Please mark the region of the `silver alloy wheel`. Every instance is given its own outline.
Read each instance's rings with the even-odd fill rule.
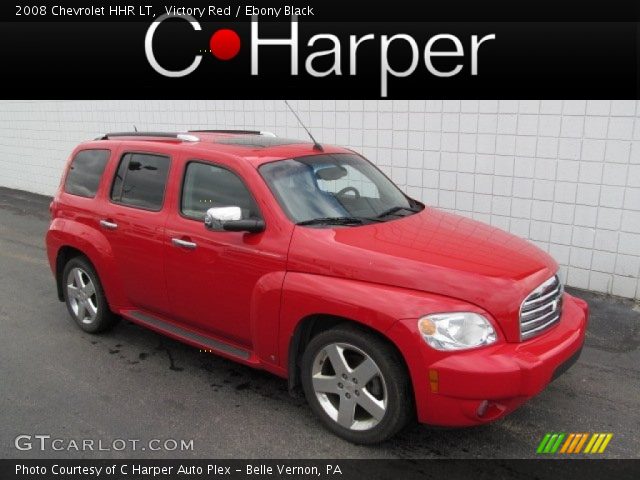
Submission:
[[[312,382],[314,391],[319,402],[326,414],[341,426],[353,430],[368,430],[376,426],[383,418],[386,412],[388,397],[385,381],[380,369],[372,358],[361,349],[353,345],[345,343],[333,343],[324,347],[315,357],[312,369]]]
[[[98,305],[95,287],[89,275],[82,268],[74,267],[68,274],[66,283],[68,301],[72,311],[78,320],[85,324],[91,324],[96,318],[98,311]]]

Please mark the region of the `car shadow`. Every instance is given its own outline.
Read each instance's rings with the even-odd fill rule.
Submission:
[[[206,383],[213,394],[221,392],[237,394],[236,407],[250,396],[259,397],[264,403],[264,415],[268,415],[270,411],[281,411],[301,417],[301,423],[317,429],[320,435],[329,435],[332,443],[344,441],[327,432],[309,409],[302,393],[298,391],[291,395],[288,391],[287,381],[264,371],[245,366],[174,340],[124,320],[114,330],[100,336],[84,335],[94,346],[105,348],[128,368],[134,369],[147,368],[157,369],[163,367],[175,372],[193,377],[194,384]],[[530,443],[524,442],[505,428],[505,421],[499,421],[490,425],[460,429],[439,428],[413,424],[388,441],[378,445],[357,447],[366,455],[373,457],[424,458],[470,458],[496,456],[495,444],[503,444],[507,438],[509,447],[501,452],[501,456],[522,456],[522,451],[532,450]],[[168,384],[161,387],[166,390],[172,387]],[[517,411],[512,416],[523,415]]]

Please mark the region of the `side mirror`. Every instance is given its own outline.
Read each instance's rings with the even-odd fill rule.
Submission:
[[[265,225],[263,220],[253,219],[242,219],[242,215],[240,207],[234,206],[228,207],[216,207],[208,209],[206,213],[204,222],[206,228],[211,230],[258,233],[265,229]]]

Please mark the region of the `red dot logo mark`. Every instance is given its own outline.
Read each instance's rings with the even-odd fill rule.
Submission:
[[[214,32],[210,39],[209,45],[213,56],[221,60],[229,60],[235,57],[239,52],[241,44],[240,38],[236,32],[230,29],[221,29],[215,32]]]

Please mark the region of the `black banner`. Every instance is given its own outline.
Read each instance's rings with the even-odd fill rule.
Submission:
[[[477,99],[496,98],[591,98],[640,98],[638,70],[638,24],[634,22],[597,23],[555,22],[442,23],[390,22],[328,23],[287,18],[276,23],[257,20],[253,34],[250,21],[229,23],[197,21],[192,17],[170,17],[163,21],[135,22],[56,22],[4,23],[0,25],[4,87],[1,98],[12,99],[156,99],[232,98],[257,99],[310,98],[316,99],[435,98]]]
[[[222,460],[128,460],[0,460],[0,479],[46,480],[53,479],[78,480],[101,479],[151,480],[166,479],[199,480],[221,478],[231,480],[253,478],[274,478],[359,480],[396,479],[408,480],[419,479],[458,479],[493,480],[497,479],[582,480],[586,478],[613,478],[617,480],[637,479],[640,472],[640,464],[637,460],[481,460]]]
[[[401,22],[405,21],[428,22],[611,22],[630,22],[640,20],[640,4],[626,0],[609,0],[605,3],[597,0],[543,0],[531,1],[493,0],[489,1],[455,0],[444,2],[418,2],[414,0],[375,1],[367,0],[332,1],[302,0],[239,1],[235,0],[192,0],[188,2],[180,2],[149,0],[138,2],[122,0],[100,0],[89,2],[81,0],[55,0],[25,1],[0,3],[0,21],[65,21],[80,22],[95,21],[146,22],[174,7],[190,9],[205,9],[201,19],[207,21],[248,21],[253,14],[261,15],[261,21],[278,21],[283,19],[275,17],[275,11],[279,10],[282,17],[292,14],[286,8],[298,8],[298,14],[304,16],[306,21],[331,22]]]
[[[152,1],[135,4],[97,2],[91,5],[73,0],[66,2],[32,2],[0,5],[0,43],[4,86],[1,99],[273,99],[296,98],[312,99],[529,98],[568,99],[572,98],[609,99],[640,98],[638,4],[631,2],[598,3],[541,1],[529,4],[518,2],[354,2],[236,2],[218,3],[202,1],[168,3]]]

